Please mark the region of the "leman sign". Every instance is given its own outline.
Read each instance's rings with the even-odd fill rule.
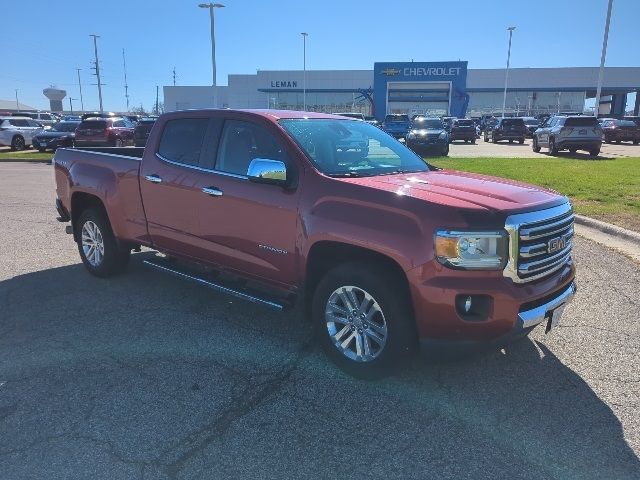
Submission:
[[[271,88],[297,88],[297,81],[272,81],[270,82]]]

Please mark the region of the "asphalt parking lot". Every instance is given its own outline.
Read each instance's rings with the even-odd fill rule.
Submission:
[[[140,260],[149,253],[135,254],[128,274],[104,281],[90,276],[83,268],[72,240],[55,219],[52,166],[41,164],[0,163],[0,478],[5,479],[146,479],[239,478],[640,479],[640,325],[638,321],[640,266],[622,255],[578,237],[575,244],[579,291],[557,330],[546,336],[540,331],[502,351],[489,350],[465,358],[420,360],[398,376],[375,382],[354,380],[335,369],[309,339],[309,326],[290,315],[283,316],[143,268]],[[491,146],[515,152],[520,146]]]

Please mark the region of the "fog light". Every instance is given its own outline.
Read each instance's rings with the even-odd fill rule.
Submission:
[[[464,302],[464,307],[465,313],[468,313],[470,311],[472,304],[472,299],[469,295]]]

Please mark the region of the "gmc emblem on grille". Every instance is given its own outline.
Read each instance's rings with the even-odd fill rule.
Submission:
[[[566,247],[566,241],[564,237],[559,237],[551,239],[548,242],[547,248],[549,254],[554,253],[563,249]]]

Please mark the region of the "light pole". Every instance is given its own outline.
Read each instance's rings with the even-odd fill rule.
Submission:
[[[309,34],[306,32],[302,32],[301,34],[303,38],[303,111],[306,111],[306,39]]]
[[[73,106],[72,101],[74,100],[78,100],[70,97],[69,96],[70,108],[70,113],[72,116],[74,112],[73,111]]]
[[[18,96],[18,89],[15,89],[16,106],[16,110],[18,111],[20,110]]]
[[[516,27],[512,26],[508,27],[509,35],[508,51],[506,68],[505,75],[505,81],[503,99],[502,114],[502,118],[505,118],[506,99],[508,82],[508,78],[510,62],[510,56],[512,40],[512,34]]]
[[[215,44],[215,25],[214,8],[224,8],[225,6],[219,3],[203,3],[198,5],[201,8],[209,9],[210,17],[211,50],[212,64],[212,79],[214,108],[217,108],[217,96],[216,67]]]
[[[598,118],[603,79],[606,54],[610,22],[613,0],[609,0],[605,24],[605,28],[602,48],[598,79],[594,115]]]
[[[97,38],[101,38],[98,35],[92,34],[88,36],[93,37],[94,46],[95,64],[95,69],[96,73],[99,98],[100,113],[104,112],[103,111],[102,88],[100,73],[98,54],[97,45]]]

